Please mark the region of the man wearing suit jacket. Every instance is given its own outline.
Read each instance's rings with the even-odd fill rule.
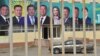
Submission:
[[[8,9],[9,10],[7,5],[1,5],[0,8],[0,30],[4,30],[4,31],[0,31],[0,35],[7,35],[8,33],[8,32],[7,29],[8,31],[9,25],[9,19],[7,17],[8,13]],[[6,31],[5,31],[5,30],[6,30]]]
[[[79,8],[77,7],[76,6],[74,11],[75,15],[75,19],[74,17],[76,27],[80,28],[82,25],[82,19],[78,17],[79,15]]]
[[[14,10],[15,16],[13,18],[13,25],[16,26],[24,26],[24,17],[22,17],[22,6],[20,5],[16,5],[14,6]]]
[[[27,18],[27,22],[28,26],[32,26],[37,25],[37,17],[35,15],[35,6],[33,5],[28,5],[27,8],[28,13]]]
[[[68,15],[70,15],[70,9],[68,7],[64,7],[64,22],[65,26],[72,26],[72,18]]]
[[[45,5],[41,5],[40,7],[40,11],[41,17],[40,16],[41,25],[44,26],[51,24],[50,23],[50,17],[48,16],[46,16],[47,7]],[[48,39],[48,34],[49,36],[48,32],[48,28],[46,27],[44,27],[42,28],[43,32],[42,30],[43,36],[44,39]]]
[[[91,26],[92,22],[91,24],[91,19],[92,18],[88,17],[88,10],[85,6],[84,10],[85,22],[86,26]]]

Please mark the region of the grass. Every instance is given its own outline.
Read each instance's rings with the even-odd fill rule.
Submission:
[[[8,39],[8,36],[0,36],[0,40],[4,40]]]

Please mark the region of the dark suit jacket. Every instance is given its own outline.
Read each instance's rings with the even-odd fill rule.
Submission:
[[[48,39],[48,35],[50,36],[50,34],[48,34],[48,29],[48,27],[44,27],[45,25],[49,25],[50,23],[50,17],[48,16],[47,15],[45,20],[44,21],[43,26],[42,30],[43,28],[42,33],[43,31],[42,35],[43,33],[42,37],[45,39]],[[50,32],[50,31],[49,30],[49,32]]]
[[[78,25],[82,25],[82,23],[83,23],[81,18],[78,18]]]
[[[7,30],[9,27],[9,23],[4,20],[2,16],[0,16],[0,30]],[[0,31],[0,35],[6,35],[4,34],[8,31]]]
[[[65,26],[72,26],[72,18],[69,17],[65,23],[64,21]]]
[[[46,16],[46,18],[43,24],[43,25],[47,24],[48,26],[50,23],[50,17],[48,16]]]
[[[1,15],[0,17],[0,25],[8,25],[8,22],[5,21]]]
[[[81,18],[78,18],[77,24],[75,21],[76,25],[76,27],[78,27],[82,26],[83,22]]]
[[[88,25],[91,25],[91,18],[89,17],[87,17],[85,22],[87,26]]]
[[[24,17],[21,17],[19,21],[19,23],[16,17],[14,15],[13,20],[13,25],[16,26],[14,25],[20,26],[24,26]]]
[[[81,18],[76,18],[79,20],[75,21],[75,26],[78,27],[82,26],[83,22]],[[72,27],[73,25],[73,17],[72,19]]]
[[[27,22],[28,26],[31,26],[32,25],[30,19],[28,15],[27,18]],[[35,15],[35,25],[37,25],[37,21],[38,21],[37,17]]]

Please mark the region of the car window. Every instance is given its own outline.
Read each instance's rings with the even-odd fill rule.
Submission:
[[[73,41],[67,41],[66,40],[65,45],[72,45],[73,43]]]
[[[73,40],[68,40],[70,41],[65,41],[65,45],[73,45]],[[76,44],[81,44],[83,43],[79,40],[76,40]]]
[[[76,40],[76,44],[82,44],[82,42],[78,40]]]

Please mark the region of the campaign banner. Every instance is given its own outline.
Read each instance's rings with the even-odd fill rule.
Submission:
[[[85,3],[85,5],[88,10],[88,16],[91,18],[92,22],[93,23],[93,8],[95,8],[93,7],[93,2],[90,1],[87,1],[87,3]],[[100,24],[100,1],[99,0],[96,0],[96,5],[95,5],[96,6],[96,18],[95,18],[96,19],[96,24]],[[83,12],[82,13],[83,5],[82,5],[82,1],[80,2],[80,0],[78,0],[75,2],[75,7],[78,7],[79,8],[79,18],[81,18],[82,19],[83,18]],[[47,15],[49,16],[50,15],[50,3],[49,0],[40,0],[41,2],[40,2],[40,5],[46,5],[47,6]],[[70,0],[64,1],[64,7],[68,7],[70,9],[70,17],[74,17],[72,16],[73,14],[72,13],[73,10],[72,10],[72,6],[74,6],[72,5],[72,1],[69,1]],[[18,5],[18,4],[23,6],[23,8],[26,7],[24,6],[24,0],[12,0],[11,2],[13,3],[11,5],[12,5],[12,11],[14,15],[13,9],[14,5]],[[61,12],[61,1],[60,0],[55,0],[52,2],[53,7],[57,6],[60,9],[60,12]],[[37,8],[37,0],[27,0],[27,2],[26,5],[33,4]],[[1,2],[0,2],[0,5],[5,4],[9,5],[9,1],[8,0],[0,0]],[[26,16],[24,15],[24,12],[26,12],[26,10],[25,9],[23,9],[23,15]],[[37,15],[37,12],[36,13],[35,15]],[[36,10],[37,11],[37,9]],[[69,2],[68,1],[69,1]]]

